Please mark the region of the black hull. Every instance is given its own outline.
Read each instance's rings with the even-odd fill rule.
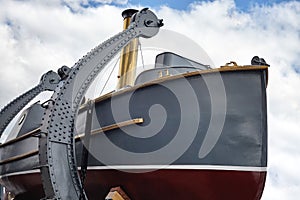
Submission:
[[[92,135],[90,147],[89,168],[111,166],[116,168],[120,167],[121,171],[113,170],[103,170],[90,171],[88,176],[93,177],[92,173],[97,173],[97,180],[89,180],[94,184],[88,184],[86,189],[89,196],[92,200],[97,190],[102,197],[110,187],[121,186],[126,190],[128,186],[133,199],[141,199],[140,194],[133,190],[134,184],[139,191],[141,183],[145,185],[144,194],[148,192],[159,198],[162,192],[159,188],[154,190],[148,189],[152,184],[156,184],[159,178],[165,186],[159,187],[166,191],[172,191],[175,199],[183,194],[182,189],[187,184],[184,177],[190,177],[192,191],[190,191],[192,199],[259,199],[262,193],[265,180],[267,161],[267,143],[266,88],[267,72],[265,68],[242,69],[200,74],[194,73],[179,77],[171,77],[119,92],[114,95],[107,95],[96,100],[92,129],[96,130],[131,119],[144,119],[142,124],[133,124],[120,128],[115,128],[105,132]],[[17,177],[9,174],[36,169],[38,165],[38,153],[28,157],[5,163],[0,165],[1,181],[6,188],[16,194],[31,194],[33,186],[22,186],[17,184],[28,184],[25,182],[16,181]],[[2,147],[1,160],[6,160],[13,157],[37,150],[38,137],[30,137],[25,139]],[[235,191],[246,191],[247,187],[252,194],[236,192],[236,196],[230,196],[231,192],[221,192],[226,185],[233,185]],[[81,133],[85,131],[85,112],[80,112],[77,131]],[[79,137],[76,141],[77,164],[81,162],[82,143]],[[204,193],[196,188],[210,188],[225,195],[211,197],[209,192]],[[155,171],[155,167],[171,165],[181,169],[166,170]],[[140,166],[143,173],[126,173],[132,171],[129,166]],[[40,191],[40,180],[37,173],[36,181]],[[220,135],[214,127],[218,127],[221,122]],[[144,169],[143,166],[156,166],[152,169]],[[213,176],[217,181],[208,182]],[[223,83],[223,86],[218,85],[220,79]],[[176,183],[169,187],[167,183]],[[178,177],[178,182],[172,177]],[[37,199],[33,195],[30,199]],[[17,188],[27,188],[21,190]],[[152,176],[156,178],[148,178]],[[196,187],[192,187],[195,183]]]

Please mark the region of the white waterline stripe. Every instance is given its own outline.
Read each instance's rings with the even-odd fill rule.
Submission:
[[[210,165],[116,165],[114,166],[90,166],[89,165],[88,170],[107,170],[111,169],[124,170],[141,170],[160,169],[164,169],[191,170],[216,170],[237,171],[246,171],[263,172],[267,171],[267,167],[258,167],[238,166],[230,166]],[[35,170],[31,170],[19,172],[11,173],[3,175],[0,176],[0,178],[10,176],[29,174],[36,173],[40,173],[40,172],[39,168]],[[80,167],[77,168],[80,169]]]
[[[267,167],[259,167],[239,166],[230,166],[210,165],[116,165],[114,166],[89,166],[88,169],[91,170],[105,170],[109,169],[126,170],[139,170],[160,169],[172,169],[185,170],[183,169],[192,170],[217,170],[238,171],[249,171],[262,172],[267,171]]]

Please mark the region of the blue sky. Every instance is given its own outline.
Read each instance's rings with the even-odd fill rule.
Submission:
[[[270,5],[274,3],[286,2],[290,0],[235,0],[236,6],[240,9],[244,11],[248,10],[251,6],[255,4],[264,5]]]
[[[163,5],[165,5],[171,8],[181,10],[185,10],[189,9],[189,6],[191,3],[204,1],[208,2],[209,1],[214,1],[212,0],[150,0],[152,1],[146,0],[148,1],[142,0],[128,0],[128,4],[147,6],[154,8]],[[235,0],[235,3],[238,9],[242,11],[248,11],[252,6],[256,4],[261,5],[270,5],[276,3],[291,1],[292,0]],[[101,5],[101,3],[93,3],[98,1],[96,0],[89,0],[90,4],[90,5],[97,6]],[[117,5],[118,3],[113,2],[112,5]],[[122,4],[121,2],[125,2],[124,1],[120,1],[120,4]]]

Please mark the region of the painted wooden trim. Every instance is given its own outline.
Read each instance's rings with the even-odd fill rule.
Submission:
[[[1,148],[10,144],[12,144],[25,139],[30,137],[37,133],[42,129],[39,128],[41,127],[37,128],[31,131],[16,138],[10,140],[0,145],[0,149]]]
[[[36,155],[38,154],[38,150],[35,150],[31,151],[27,153],[11,157],[7,159],[0,161],[0,165],[6,164],[12,162],[23,159],[29,157],[34,156],[32,155]]]
[[[256,66],[250,65],[248,66],[222,66],[221,68],[217,68],[204,70],[195,71],[171,76],[167,76],[159,78],[155,80],[128,88],[123,89],[118,91],[113,91],[111,92],[94,99],[95,103],[97,103],[110,98],[114,96],[133,91],[142,88],[160,83],[177,79],[184,77],[188,77],[205,74],[216,73],[220,73],[236,71],[247,71],[264,70],[268,70],[268,66]],[[81,106],[84,107],[84,106],[85,105]]]
[[[134,124],[139,124],[144,122],[143,118],[136,118],[134,119],[125,121],[110,125],[104,127],[99,129],[95,129],[91,131],[91,135],[94,135],[115,129],[127,126]],[[83,133],[75,136],[75,140],[83,138],[85,134]]]

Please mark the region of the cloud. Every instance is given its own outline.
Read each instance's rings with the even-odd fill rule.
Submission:
[[[300,95],[298,88],[300,84],[299,66],[300,50],[300,2],[290,1],[265,6],[254,4],[248,13],[237,9],[234,1],[228,0],[211,1],[199,2],[190,5],[189,10],[183,11],[175,10],[165,6],[157,8],[156,12],[159,17],[164,19],[165,28],[184,34],[199,44],[210,56],[216,66],[222,65],[231,60],[235,60],[240,64],[249,64],[252,57],[256,55],[264,57],[271,66],[269,70],[268,100],[269,112],[269,171],[263,200],[285,199],[290,200],[297,199],[300,195],[300,177],[298,170],[300,163],[300,151],[299,147],[300,139]],[[71,66],[83,55],[96,45],[118,32],[122,26],[121,13],[123,9],[112,5],[90,6],[82,6],[89,2],[82,0],[74,1],[1,1],[0,14],[0,58],[1,62],[0,73],[0,107],[2,107],[12,99],[36,84],[43,73],[50,69],[54,70],[63,65]],[[107,0],[100,3],[124,4],[128,1],[111,1]]]
[[[0,57],[2,64],[0,69],[1,75],[0,82],[2,86],[9,86],[1,88],[1,94],[7,94],[0,96],[0,104],[3,105],[10,99],[38,82],[41,75],[45,72],[51,69],[55,70],[63,65],[67,65],[71,67],[79,58],[100,42],[119,32],[122,26],[121,9],[111,6],[105,6],[98,8],[90,8],[81,13],[72,13],[68,7],[56,5],[50,9],[48,5],[38,5],[25,2],[10,2],[4,1],[0,9],[1,15],[0,34],[1,38]]]
[[[124,5],[128,3],[128,0],[62,0],[61,3],[69,7],[72,11],[76,12],[81,11],[86,8],[89,7],[97,7],[104,4],[105,4]]]
[[[300,3],[295,1],[287,2],[265,6],[254,5],[249,12],[242,12],[237,9],[233,1],[216,1],[212,2],[203,2],[192,4],[189,11],[177,11],[164,6],[158,14],[169,21],[165,23],[167,28],[183,33],[198,42],[207,52],[210,55],[216,66],[222,65],[231,60],[235,60],[240,64],[249,64],[252,56],[257,55],[264,57],[271,66],[269,70],[268,100],[269,112],[269,172],[263,198],[264,200],[283,199],[298,199],[300,192],[300,176],[298,172],[300,157],[299,143],[300,143],[299,125],[300,117],[300,93],[298,92],[300,83],[299,67],[300,47],[300,7]]]

